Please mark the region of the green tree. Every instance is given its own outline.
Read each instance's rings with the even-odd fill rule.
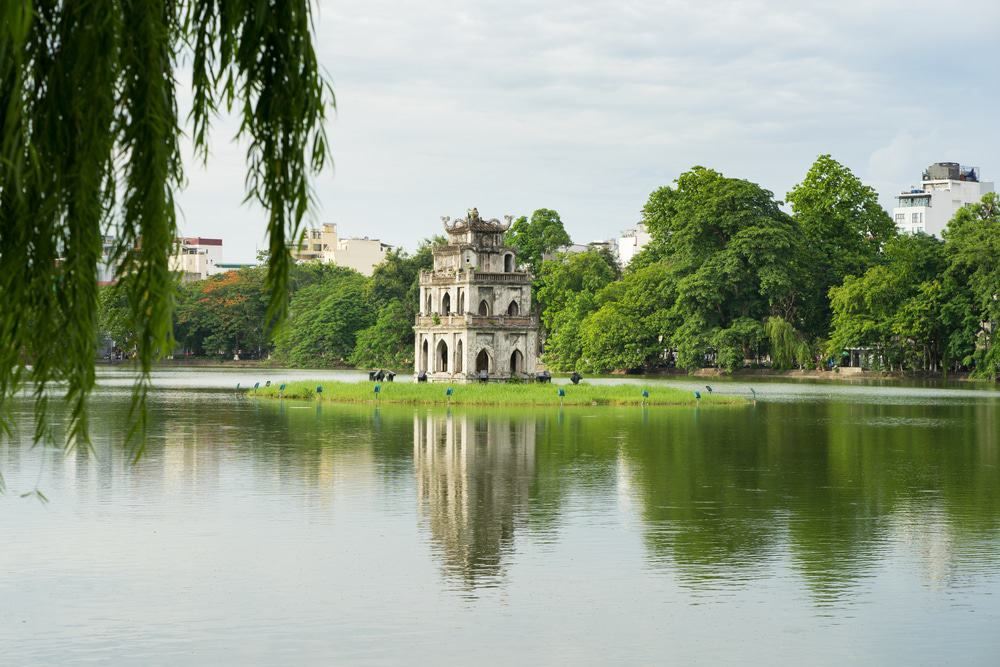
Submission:
[[[413,325],[419,309],[419,272],[433,267],[433,247],[447,242],[439,236],[422,242],[413,256],[400,251],[391,252],[382,263],[376,267],[366,286],[367,303],[379,313],[374,324],[358,334],[357,347],[351,358],[351,363],[359,367],[381,367],[398,368],[411,363],[414,343]]]
[[[582,354],[583,344],[580,327],[586,315],[598,307],[596,296],[601,289],[615,281],[619,275],[617,264],[607,253],[595,250],[582,253],[565,253],[542,263],[534,288],[535,303],[538,308],[545,338],[544,360],[547,365],[556,370],[570,370],[576,367]]]
[[[975,363],[977,374],[995,379],[1000,373],[1000,346],[996,342],[997,332],[1000,328],[1000,196],[989,192],[979,203],[967,205],[958,211],[945,230],[948,264],[947,272],[951,285],[968,287],[967,303],[972,308],[962,317],[955,307],[951,311],[952,318],[964,323],[963,331],[974,334],[975,346],[971,361]]]
[[[669,307],[676,297],[676,288],[666,263],[659,262],[628,273],[620,281],[609,284],[597,296],[599,308],[584,319],[581,328],[583,343],[581,352],[584,367],[590,370],[601,372],[617,369],[640,369],[656,361],[664,351],[663,340],[676,323],[670,319]]]
[[[295,366],[312,367],[326,367],[344,365],[353,353],[358,332],[372,325],[377,315],[366,301],[366,278],[360,274],[347,268],[333,267],[333,271],[323,281],[304,288],[292,296],[288,320],[278,333],[275,342],[275,356],[280,360]]]
[[[792,208],[795,220],[804,237],[810,270],[808,276],[812,283],[810,291],[814,297],[809,305],[807,329],[811,335],[820,335],[828,328],[830,315],[827,294],[830,288],[841,284],[847,275],[859,275],[879,261],[883,245],[896,234],[895,225],[879,203],[876,191],[863,183],[846,167],[827,155],[821,155],[810,168],[804,179],[788,193],[787,199]]]
[[[260,358],[266,354],[269,344],[266,328],[266,314],[268,302],[265,269],[261,267],[252,267],[213,276],[207,279],[182,285],[175,314],[175,338],[180,352],[187,354],[231,357],[235,354]]]
[[[287,305],[288,239],[294,238],[310,203],[310,173],[322,169],[328,159],[323,119],[334,98],[319,69],[312,41],[310,1],[198,0],[75,3],[36,0],[0,3],[0,295],[0,404],[30,380],[37,398],[38,438],[47,433],[46,400],[53,382],[63,382],[72,413],[66,441],[88,444],[87,398],[93,386],[98,305],[97,266],[101,259],[103,230],[114,225],[120,284],[127,291],[140,375],[136,390],[131,435],[145,430],[144,402],[153,361],[172,350],[173,277],[169,264],[176,232],[175,194],[183,180],[179,140],[182,132],[176,101],[179,63],[189,63],[192,89],[191,136],[197,151],[207,159],[209,123],[218,109],[238,113],[247,147],[247,196],[268,211],[270,323],[282,319]]]
[[[108,335],[118,349],[129,354],[135,347],[135,332],[126,290],[117,284],[113,284],[102,286],[99,291],[99,304],[98,331]]]
[[[918,303],[939,293],[932,283],[940,279],[946,265],[944,243],[931,236],[918,234],[899,236],[888,242],[885,249],[885,264],[874,266],[860,276],[848,276],[843,284],[830,289],[832,325],[828,349],[830,354],[838,357],[847,348],[870,347],[880,363],[891,369],[905,367],[913,342],[908,338],[919,336],[933,326],[917,319],[918,312],[927,314],[927,307]],[[927,351],[939,354],[940,344]],[[932,367],[938,364],[938,356],[930,360]]]
[[[795,365],[803,367],[811,361],[812,357],[811,350],[808,344],[792,325],[780,317],[772,316],[767,319],[764,326],[764,331],[769,340],[772,364],[774,369],[787,369]]]
[[[800,331],[803,320],[803,303],[807,296],[807,265],[802,236],[789,216],[782,212],[772,193],[749,181],[728,178],[710,169],[696,167],[678,177],[675,186],[654,190],[643,210],[643,218],[653,238],[649,252],[638,264],[663,261],[673,277],[676,297],[670,307],[669,319],[677,323],[669,338],[670,345],[676,349],[678,365],[691,369],[702,366],[708,358],[719,358],[719,345],[724,346],[725,368],[738,367],[737,354],[753,352],[762,337],[763,321],[777,315]],[[748,321],[759,323],[751,328]]]
[[[350,364],[360,368],[399,368],[412,365],[414,340],[413,327],[414,321],[410,313],[412,309],[408,308],[399,300],[393,300],[380,310],[375,324],[357,333],[356,345],[350,357]]]
[[[542,208],[534,211],[529,219],[523,216],[518,218],[507,232],[505,240],[507,244],[517,249],[520,261],[529,266],[533,273],[542,265],[543,256],[569,244],[571,240],[564,227],[560,217],[556,211]]]

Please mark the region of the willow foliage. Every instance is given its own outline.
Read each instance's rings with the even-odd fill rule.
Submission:
[[[0,404],[23,387],[31,387],[36,401],[36,440],[54,438],[47,410],[53,388],[63,388],[73,412],[66,433],[67,443],[88,445],[87,397],[93,386],[98,307],[97,276],[104,232],[117,236],[114,254],[120,284],[127,292],[140,374],[135,389],[129,436],[139,456],[145,427],[145,403],[153,361],[172,348],[173,277],[168,264],[176,232],[175,194],[184,181],[178,139],[183,128],[176,103],[177,71],[190,69],[193,104],[190,122],[195,149],[207,159],[210,123],[217,110],[233,111],[241,116],[239,135],[248,142],[246,196],[268,210],[270,301],[267,320],[272,327],[284,318],[288,298],[289,240],[296,236],[311,200],[310,177],[328,162],[323,117],[333,102],[332,91],[319,69],[313,45],[310,1],[304,0],[21,0],[0,3]]]
[[[764,331],[770,342],[772,365],[775,369],[788,369],[796,365],[802,368],[811,361],[811,348],[795,329],[792,324],[780,317],[772,316],[767,319],[764,326]]]

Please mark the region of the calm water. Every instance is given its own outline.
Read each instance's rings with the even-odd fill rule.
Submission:
[[[534,410],[453,410],[384,406],[336,406],[239,400],[230,388],[266,377],[258,372],[174,371],[161,374],[147,455],[132,466],[120,448],[128,402],[128,378],[108,372],[93,403],[95,455],[31,446],[28,404],[13,406],[23,431],[0,447],[0,467],[9,488],[0,499],[0,662],[7,664],[547,664],[667,663],[682,664],[1000,664],[1000,392],[973,388],[757,383],[757,405],[696,410],[586,408]],[[745,384],[716,383],[716,392],[748,393]],[[37,488],[50,498],[47,504],[21,494]]]

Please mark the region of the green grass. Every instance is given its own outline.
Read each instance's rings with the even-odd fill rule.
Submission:
[[[637,385],[588,384],[572,385],[530,384],[465,384],[448,385],[441,383],[418,384],[410,382],[381,383],[377,401],[384,403],[434,405],[556,406],[560,404],[559,389],[566,391],[561,404],[569,406],[599,405],[616,406],[639,406],[643,404],[654,406],[694,406],[700,404],[724,405],[743,404],[747,399],[733,396],[719,396],[703,392],[699,401],[692,391],[665,387],[644,388],[649,391],[649,398],[642,397],[643,386]],[[246,392],[248,396],[262,398],[280,398],[342,403],[363,403],[376,401],[373,382],[359,382],[300,381],[289,383],[281,393],[279,383]],[[450,385],[453,391],[450,401],[445,391]],[[322,393],[316,393],[317,386],[322,386]]]

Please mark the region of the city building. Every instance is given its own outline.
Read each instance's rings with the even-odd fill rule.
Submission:
[[[433,269],[420,274],[420,310],[415,323],[415,374],[425,374],[430,381],[466,382],[484,378],[503,379],[526,377],[536,372],[538,349],[538,322],[531,309],[531,274],[518,267],[515,251],[503,244],[504,233],[511,225],[510,215],[505,222],[481,219],[475,208],[463,219],[442,218],[449,242],[433,249]]]
[[[631,261],[650,241],[651,237],[644,223],[639,223],[634,227],[630,228],[623,231],[617,241],[617,250],[619,263],[622,267],[626,267]]]
[[[594,250],[610,252],[612,256],[617,258],[617,239],[591,241],[586,244],[573,243],[556,248],[554,251],[543,253],[542,259],[547,261],[555,259],[559,254],[579,254],[589,252]]]
[[[113,260],[113,255],[117,240],[116,236],[107,235],[102,236],[102,253],[100,261],[98,265],[98,284],[103,286],[112,284],[116,281],[117,267]]]
[[[372,275],[375,267],[382,262],[393,247],[376,239],[364,238],[339,238],[337,224],[325,223],[320,227],[306,229],[297,247],[293,248],[292,253],[295,260],[300,262],[311,261],[321,261],[353,269],[367,276]]]
[[[170,261],[171,270],[180,273],[182,282],[189,282],[204,279],[219,273],[223,273],[227,270],[222,267],[223,243],[222,239],[198,237],[178,237],[175,241],[175,249]]]
[[[893,217],[899,233],[925,233],[940,237],[955,213],[964,205],[977,202],[986,194],[994,191],[994,183],[980,181],[979,168],[965,167],[953,162],[940,162],[931,165],[923,172],[921,189],[913,188],[897,195],[898,204],[893,210]]]

